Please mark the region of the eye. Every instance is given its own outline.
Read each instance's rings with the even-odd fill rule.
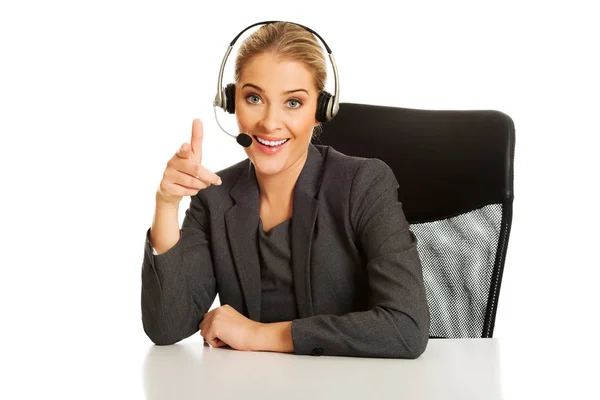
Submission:
[[[246,101],[251,104],[259,104],[258,102],[260,101],[260,97],[255,94],[251,94],[246,97]]]
[[[302,104],[298,99],[291,99],[289,100],[288,101],[288,105],[290,105],[290,108],[295,109],[299,108]]]

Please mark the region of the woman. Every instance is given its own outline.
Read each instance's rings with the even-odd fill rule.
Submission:
[[[197,332],[213,347],[229,346],[241,350],[292,352],[299,354],[407,358],[417,358],[427,347],[429,328],[429,313],[415,237],[410,230],[397,195],[398,184],[390,168],[380,160],[349,157],[329,147],[310,144],[313,132],[320,125],[315,116],[318,94],[325,89],[326,59],[316,39],[309,31],[295,24],[280,22],[262,26],[241,45],[235,65],[235,111],[240,131],[253,136],[252,146],[244,148],[249,158],[215,174],[201,166],[203,133],[200,119],[193,122],[191,144],[185,143],[168,164],[156,195],[156,209],[152,226],[147,232],[142,275],[142,318],[145,331],[154,344],[173,344]],[[180,231],[177,210],[183,196],[192,196]],[[218,292],[222,306],[207,312]]]

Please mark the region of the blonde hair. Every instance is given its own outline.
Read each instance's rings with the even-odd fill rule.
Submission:
[[[324,90],[327,78],[326,62],[323,50],[315,36],[305,28],[289,22],[277,22],[264,25],[257,30],[244,41],[238,51],[235,63],[234,77],[235,83],[239,82],[244,66],[254,57],[260,54],[271,52],[280,57],[285,59],[302,63],[310,70],[313,76],[316,89],[319,93]]]

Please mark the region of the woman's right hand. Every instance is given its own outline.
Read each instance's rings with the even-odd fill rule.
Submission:
[[[203,126],[200,119],[193,120],[191,143],[184,143],[174,156],[169,160],[158,189],[156,196],[157,202],[172,205],[178,205],[184,196],[194,196],[201,190],[213,184],[221,185],[221,178],[201,165],[202,159],[202,150]]]

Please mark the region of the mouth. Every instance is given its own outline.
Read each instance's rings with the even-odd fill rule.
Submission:
[[[285,138],[274,140],[266,140],[255,135],[254,134],[254,139],[260,144],[264,146],[272,148],[276,148],[281,146],[288,142],[291,138]]]
[[[255,139],[257,144],[257,148],[265,155],[270,156],[277,154],[284,149],[285,149],[286,145],[290,140],[290,138],[282,138],[278,140],[266,140],[255,135],[253,135],[254,139]]]

